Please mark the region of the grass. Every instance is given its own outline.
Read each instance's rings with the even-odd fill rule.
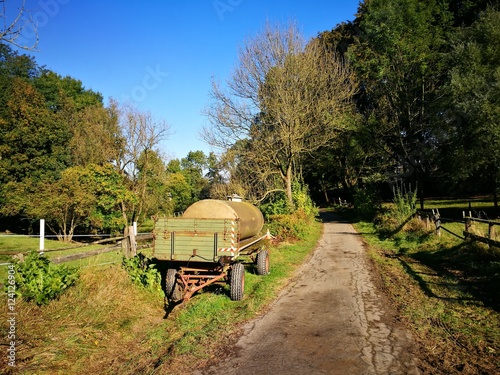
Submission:
[[[17,364],[16,374],[71,374],[84,373],[107,374],[182,374],[203,366],[218,356],[239,329],[242,323],[262,313],[285,285],[295,270],[312,251],[321,233],[321,223],[313,223],[306,239],[299,242],[273,246],[270,250],[271,262],[270,275],[257,276],[253,265],[246,267],[245,296],[242,301],[234,302],[229,299],[227,285],[213,286],[197,294],[184,306],[164,306],[162,296],[156,292],[140,289],[133,285],[125,271],[117,264],[82,269],[79,281],[57,300],[46,306],[39,307],[19,300],[15,306],[18,319],[16,328]],[[0,319],[0,328],[3,332],[7,327],[6,319]],[[6,368],[4,355],[0,359],[0,368]]]
[[[500,249],[490,248],[479,243],[466,242],[443,230],[440,236],[436,236],[432,228],[410,221],[406,226],[393,233],[380,232],[373,222],[359,222],[354,225],[368,243],[368,251],[382,277],[384,286],[401,318],[409,327],[421,348],[421,369],[424,374],[491,374],[500,372],[500,302],[497,297],[500,286]],[[439,207],[441,215],[445,212],[458,212],[466,202],[450,202],[438,201],[435,208]],[[462,234],[464,223],[443,223],[444,227],[455,233]],[[489,209],[493,206],[484,204],[480,206]]]

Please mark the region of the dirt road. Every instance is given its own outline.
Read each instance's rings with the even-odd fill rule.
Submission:
[[[265,315],[248,323],[230,355],[217,365],[201,371],[197,371],[192,375],[219,374],[246,375],[251,374],[296,375],[333,374],[419,374],[411,353],[412,348],[411,337],[397,323],[384,297],[374,284],[369,262],[364,253],[364,246],[359,236],[350,224],[335,221],[333,217],[326,216],[323,235],[311,258],[298,271],[294,280]]]

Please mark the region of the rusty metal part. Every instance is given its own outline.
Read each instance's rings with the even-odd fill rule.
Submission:
[[[195,268],[182,267],[178,273],[178,280],[182,283],[183,291],[183,302],[187,302],[196,292],[210,285],[220,281],[227,277],[227,272],[219,269],[215,270],[211,270]]]

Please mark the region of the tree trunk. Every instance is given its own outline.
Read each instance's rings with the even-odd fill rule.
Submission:
[[[286,174],[285,182],[286,186],[286,193],[288,201],[290,205],[290,207],[294,208],[294,205],[292,191],[292,165],[290,164],[287,169]]]
[[[493,190],[494,208],[494,213],[496,217],[499,217],[498,202],[498,196],[497,189],[498,187],[495,179],[493,186]]]

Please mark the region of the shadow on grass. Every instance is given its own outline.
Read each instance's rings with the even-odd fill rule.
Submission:
[[[397,256],[407,273],[415,279],[426,295],[436,298],[460,301],[488,307],[500,312],[500,302],[498,298],[498,291],[500,287],[500,258],[491,254],[484,254],[475,245],[465,242],[458,245],[438,251],[420,251],[410,254]],[[459,289],[472,297],[448,297],[436,294],[431,286],[437,283],[450,289]],[[420,263],[433,271],[433,273],[425,273],[416,269],[415,264]],[[436,282],[431,282],[423,277],[436,277]]]

